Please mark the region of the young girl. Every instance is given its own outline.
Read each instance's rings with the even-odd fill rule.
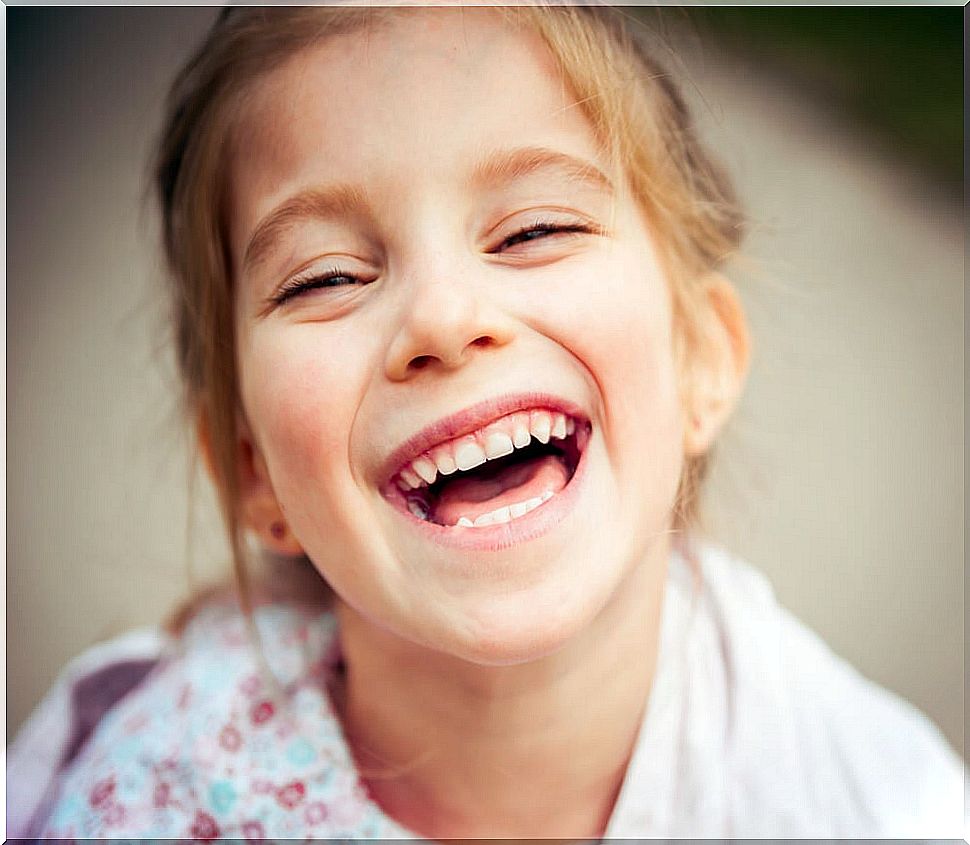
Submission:
[[[704,460],[737,400],[748,366],[748,338],[739,300],[719,269],[739,246],[741,220],[726,179],[699,143],[678,92],[618,12],[604,8],[357,8],[237,9],[223,16],[174,86],[155,170],[174,289],[177,346],[191,417],[221,500],[235,561],[237,594],[196,602],[167,636],[120,642],[106,659],[83,661],[61,682],[73,697],[70,730],[43,736],[35,720],[11,753],[13,835],[51,837],[229,838],[962,836],[963,766],[925,718],[861,678],[776,605],[762,577],[690,535]],[[44,745],[57,774],[15,793]],[[247,559],[247,533],[268,553],[262,570]]]

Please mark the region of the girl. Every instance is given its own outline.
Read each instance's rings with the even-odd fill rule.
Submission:
[[[75,724],[58,751],[60,775],[25,808],[22,834],[49,837],[244,838],[342,837],[955,836],[960,826],[963,767],[924,718],[857,675],[775,604],[761,577],[689,535],[705,458],[738,398],[748,366],[748,337],[738,298],[719,270],[739,246],[741,220],[726,179],[700,144],[673,85],[617,13],[607,8],[237,9],[224,16],[175,83],[156,164],[166,252],[172,269],[177,349],[201,449],[220,495],[236,566],[237,597],[211,596],[187,610],[162,642],[125,642],[126,660],[86,667],[73,687]],[[269,553],[262,570],[247,565],[247,533]],[[7,776],[25,769],[24,744]]]

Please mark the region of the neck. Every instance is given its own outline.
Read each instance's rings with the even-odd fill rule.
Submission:
[[[659,543],[629,575],[591,625],[555,653],[528,663],[511,666],[481,666],[412,644],[369,623],[344,604],[337,605],[347,672],[345,684],[336,697],[350,744],[373,797],[387,814],[419,835],[434,838],[598,837],[604,834],[634,746],[654,674],[668,547]]]

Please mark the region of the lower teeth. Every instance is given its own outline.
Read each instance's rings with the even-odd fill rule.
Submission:
[[[505,523],[522,516],[540,506],[553,497],[553,491],[547,490],[539,496],[526,501],[497,509],[491,512],[480,515],[473,521],[467,517],[462,516],[452,527],[474,528]],[[407,498],[407,509],[417,518],[426,521],[431,521],[428,507],[424,500],[416,497]]]
[[[454,527],[484,527],[489,525],[506,523],[526,514],[552,498],[554,494],[547,490],[540,496],[523,502],[500,508],[488,513],[480,515],[473,521],[466,517],[461,517]]]

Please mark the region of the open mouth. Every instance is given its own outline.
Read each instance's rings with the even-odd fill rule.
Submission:
[[[539,508],[567,486],[575,473],[590,433],[589,421],[551,410],[536,409],[515,412],[492,422],[479,430],[438,445],[411,460],[395,474],[391,481],[389,498],[418,519],[442,526],[471,529],[511,522]]]

